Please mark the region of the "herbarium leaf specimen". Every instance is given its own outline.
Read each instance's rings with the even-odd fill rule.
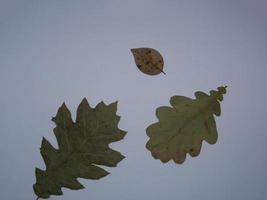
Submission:
[[[57,125],[54,129],[54,133],[56,137],[59,149],[54,148],[45,138],[43,138],[40,151],[46,166],[46,170],[42,170],[37,168],[35,172],[36,176],[36,182],[33,186],[35,192],[38,198],[48,198],[52,195],[63,195],[61,187],[77,190],[85,187],[76,178],[95,179],[99,179],[109,174],[109,173],[97,165],[101,165],[115,167],[124,157],[121,153],[110,148],[109,143],[122,140],[126,133],[118,128],[118,124],[120,117],[116,115],[117,107],[117,102],[107,105],[102,102],[98,104],[95,108],[91,108],[84,97],[77,110],[76,122],[72,122],[71,113],[63,102],[56,115],[52,120]]]
[[[163,59],[161,55],[157,50],[150,48],[133,48],[135,49],[131,49],[131,51],[133,54],[135,61],[136,64],[139,70],[146,74],[151,75],[157,75],[160,73],[166,74],[165,73],[163,70],[164,63]]]
[[[196,99],[192,99],[184,96],[173,96],[170,100],[171,107],[164,106],[157,108],[156,115],[159,120],[158,122],[151,125],[146,130],[147,134],[150,138],[146,145],[147,149],[151,151],[152,156],[156,159],[160,159],[164,163],[173,159],[174,162],[180,164],[184,162],[187,152],[193,157],[199,155],[201,149],[202,141],[204,140],[210,144],[216,143],[218,135],[214,115],[220,116],[221,112],[219,101],[223,101],[223,96],[226,92],[226,87],[218,87],[216,92],[215,90],[210,91],[210,95],[199,91],[195,92]]]

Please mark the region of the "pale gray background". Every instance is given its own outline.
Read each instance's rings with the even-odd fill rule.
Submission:
[[[112,174],[98,181],[80,179],[87,189],[79,191],[63,190],[64,196],[54,196],[50,199],[133,200],[196,200],[267,200],[267,146],[266,124],[267,102],[266,78],[267,74],[267,0],[261,0],[180,0],[174,1],[168,0],[96,1],[76,0],[0,0],[0,154],[1,158],[0,173],[0,198],[4,200],[25,200],[36,199],[31,186],[35,183],[34,167],[45,168],[39,150],[43,135],[56,146],[56,141],[52,130],[54,125],[51,119],[64,100],[74,116],[77,106],[85,96],[93,107],[101,100],[108,104],[119,99],[118,114],[122,116],[119,127],[129,132],[122,142],[112,144],[113,148],[122,152],[126,157],[117,168],[108,169]],[[157,120],[155,116],[155,109],[162,105],[169,105],[169,98],[177,94],[192,97],[196,90],[208,91],[222,85],[228,85],[228,92],[222,104],[222,116],[216,119],[220,138],[214,146],[204,142],[200,156],[195,158],[188,157],[183,165],[177,165],[172,162],[165,164],[153,159],[144,146],[148,139],[145,132],[146,127]],[[158,49],[164,57],[166,75],[150,76],[143,74],[136,68],[130,49],[144,46]]]

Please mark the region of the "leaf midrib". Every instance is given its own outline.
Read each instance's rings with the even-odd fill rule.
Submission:
[[[90,135],[94,135],[97,131],[99,127],[99,120],[100,119],[96,118],[96,122],[97,126],[96,127],[88,137],[85,137],[85,134],[84,137],[86,138],[83,143],[79,146],[80,147],[76,149],[72,149],[72,151],[69,151],[67,155],[66,157],[65,155],[65,159],[64,159],[52,168],[46,171],[55,171],[61,168],[59,167],[63,165],[66,163],[74,156],[81,155],[79,154],[83,154],[86,152],[80,152],[80,150],[82,150],[84,146],[88,141],[90,139],[91,139]],[[70,150],[70,143],[68,135],[67,136],[67,141],[68,147]],[[84,123],[84,127],[86,127],[85,125]],[[83,133],[85,132],[84,130]]]
[[[183,129],[187,127],[188,123],[189,124],[200,116],[205,115],[209,110],[208,108],[213,106],[217,101],[218,97],[217,96],[219,95],[213,96],[215,97],[210,96],[211,99],[209,99],[205,106],[204,106],[197,111],[192,117],[189,116],[187,120],[184,123],[179,129],[178,132],[170,137],[165,143],[167,145],[176,137],[181,134],[178,133],[181,133]],[[151,149],[153,149],[158,146],[162,144],[163,143],[161,143],[156,145]],[[194,100],[197,101],[197,99]],[[177,112],[176,110],[175,112]]]
[[[211,107],[215,104],[217,103],[217,96],[213,97],[210,96],[211,99],[206,103],[206,105],[201,108],[196,111],[198,112],[194,112],[196,113],[192,115],[192,117],[189,116],[182,126],[179,128],[178,132],[169,138],[166,143],[169,144],[173,139],[179,135],[181,135],[178,133],[181,133],[183,129],[187,127],[188,124],[190,124],[196,119],[200,116],[205,115],[206,115],[207,112],[209,112],[209,107]],[[177,112],[176,110],[175,112]]]

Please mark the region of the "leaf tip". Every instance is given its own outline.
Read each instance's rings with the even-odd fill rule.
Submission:
[[[222,94],[226,94],[226,90],[227,86],[221,86],[217,88],[220,93]]]
[[[86,98],[87,97],[84,97],[81,102],[81,104],[88,104],[88,102]]]
[[[131,48],[130,50],[133,54],[134,53],[136,49],[135,48]]]
[[[120,161],[126,158],[126,156],[125,156],[121,154],[120,153],[121,159]]]
[[[96,106],[99,107],[97,106],[102,107],[106,106],[106,105],[103,100]]]
[[[116,109],[117,109],[118,104],[118,100],[114,102],[108,105],[108,106],[113,107]]]
[[[61,106],[60,109],[65,109],[63,110],[68,109],[66,105],[65,101],[64,101]]]

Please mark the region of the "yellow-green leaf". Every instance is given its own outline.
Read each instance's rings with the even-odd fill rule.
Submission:
[[[158,122],[151,125],[146,130],[147,134],[150,138],[146,145],[147,149],[151,151],[152,156],[156,159],[160,159],[164,163],[172,160],[176,163],[180,164],[184,162],[187,152],[193,157],[199,155],[201,149],[202,141],[204,140],[211,144],[216,143],[218,135],[214,115],[220,116],[220,105],[219,101],[223,101],[223,96],[226,92],[226,87],[218,87],[217,91],[212,90],[209,95],[199,91],[195,93],[196,99],[192,99],[184,96],[173,96],[170,100],[171,107],[164,106],[160,107],[156,110],[156,115],[159,120]]]

